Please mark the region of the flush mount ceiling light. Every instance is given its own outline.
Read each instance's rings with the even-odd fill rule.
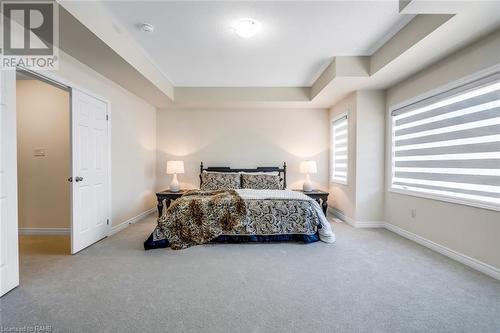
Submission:
[[[154,32],[154,26],[150,24],[146,23],[143,23],[139,25],[139,27],[143,32],[150,33]]]
[[[253,19],[249,18],[244,18],[246,19],[241,19],[236,22],[233,26],[233,31],[238,35],[243,38],[248,38],[252,37],[257,34],[260,29],[260,23],[257,21]]]

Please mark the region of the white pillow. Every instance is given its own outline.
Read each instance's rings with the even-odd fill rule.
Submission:
[[[277,176],[279,175],[279,171],[271,171],[267,172],[259,171],[257,172],[240,172],[240,174],[262,175],[263,174],[268,175]]]

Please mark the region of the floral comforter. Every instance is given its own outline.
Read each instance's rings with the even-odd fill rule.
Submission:
[[[319,235],[320,240],[327,243],[332,243],[336,240],[333,231],[318,203],[309,197],[300,192],[285,190],[261,190],[240,189],[228,191],[194,191],[183,196],[174,202],[158,221],[158,225],[148,240],[159,242],[167,240],[172,249],[181,249],[196,244],[206,243],[219,236],[267,236],[290,235]]]

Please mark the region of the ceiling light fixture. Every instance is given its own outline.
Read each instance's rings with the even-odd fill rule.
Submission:
[[[241,19],[236,22],[233,27],[233,31],[238,35],[243,38],[248,38],[252,37],[257,34],[260,29],[260,23],[257,21],[253,19],[249,18],[244,18],[246,19]]]
[[[150,33],[154,32],[154,26],[150,24],[146,23],[142,23],[141,25],[140,23],[140,28],[143,32]]]

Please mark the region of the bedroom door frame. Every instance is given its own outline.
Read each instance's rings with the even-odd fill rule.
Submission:
[[[19,264],[18,245],[17,178],[17,163],[16,122],[16,118],[15,77],[15,73],[0,70],[0,297],[4,295],[19,285]]]
[[[107,193],[108,201],[106,209],[108,220],[106,231],[106,236],[111,235],[112,231],[112,181],[111,166],[112,168],[111,155],[112,111],[111,101],[71,81],[67,80],[52,72],[28,70],[24,68],[19,68],[19,70],[29,74],[37,79],[56,86],[65,87],[69,90],[70,98],[69,104],[70,120],[69,127],[70,125],[70,170],[68,170],[68,177],[75,177],[78,175],[72,175],[73,169],[73,158],[74,154],[73,139],[73,121],[74,117],[73,102],[73,91],[77,90],[83,93],[101,101],[106,104],[107,112],[107,126],[108,124],[106,141],[107,157],[107,161],[106,165],[107,169],[108,179],[107,183],[108,189]],[[72,212],[70,218],[71,220],[70,229],[72,252],[74,243],[73,236],[73,230],[74,224]],[[71,190],[70,195],[70,209],[73,213],[73,194]],[[16,147],[17,145],[17,135],[16,137]]]

